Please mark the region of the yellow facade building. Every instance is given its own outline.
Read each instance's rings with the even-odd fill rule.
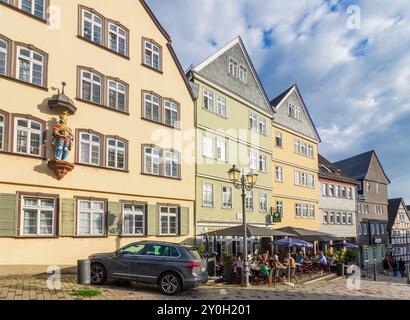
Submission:
[[[288,227],[293,227],[319,231],[320,227],[318,179],[318,146],[320,139],[306,106],[296,85],[294,85],[276,98],[271,103],[276,112],[272,124],[273,148],[272,168],[273,180],[273,197],[272,204],[280,219],[275,224],[275,228]]]
[[[42,270],[49,265],[69,266],[93,253],[113,251],[128,243],[145,239],[151,239],[191,243],[194,235],[195,157],[193,94],[172,48],[170,38],[143,0],[100,1],[92,0],[71,1],[59,0],[19,1],[0,1],[0,267],[16,270],[36,266]],[[53,164],[52,130],[63,111],[69,111],[68,124],[75,137],[74,147],[66,161],[74,167]],[[59,95],[52,87],[61,88],[62,81],[67,84]]]

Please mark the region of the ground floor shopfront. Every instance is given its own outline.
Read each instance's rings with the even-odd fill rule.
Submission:
[[[62,267],[68,267],[76,265],[78,259],[83,259],[94,253],[105,252],[112,252],[121,247],[130,243],[145,240],[156,240],[190,244],[194,244],[193,206],[195,201],[184,199],[169,199],[143,196],[115,194],[53,188],[44,188],[4,184],[0,184],[0,272],[12,269],[17,273],[27,270],[46,270],[48,266],[55,265]]]
[[[365,245],[361,245],[360,248],[360,261],[362,266],[366,269],[374,268],[374,265],[376,262],[377,270],[382,270],[382,262],[384,258],[387,251],[385,242],[381,244]]]

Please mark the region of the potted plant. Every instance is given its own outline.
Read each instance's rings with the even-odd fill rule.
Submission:
[[[229,283],[232,282],[233,270],[233,261],[232,256],[228,253],[224,252],[223,255],[224,274],[224,277],[225,281]]]

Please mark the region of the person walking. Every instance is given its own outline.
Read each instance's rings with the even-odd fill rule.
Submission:
[[[383,271],[385,276],[388,276],[389,275],[390,267],[389,261],[387,255],[386,255],[382,262],[383,266]]]
[[[397,277],[398,275],[399,267],[398,269],[398,264],[396,259],[394,259],[392,265],[393,273],[393,277]]]
[[[402,258],[400,258],[398,264],[399,271],[402,278],[406,277],[405,276],[406,265],[405,260],[404,262]]]

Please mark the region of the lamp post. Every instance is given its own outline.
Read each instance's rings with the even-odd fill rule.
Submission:
[[[251,171],[246,175],[242,169],[242,176],[240,171],[235,165],[228,171],[230,181],[232,182],[235,188],[242,191],[242,210],[243,224],[244,234],[243,239],[244,261],[242,283],[242,287],[249,287],[249,276],[248,259],[247,236],[247,226],[245,205],[246,191],[251,191],[256,184],[258,175]]]

